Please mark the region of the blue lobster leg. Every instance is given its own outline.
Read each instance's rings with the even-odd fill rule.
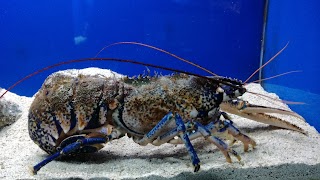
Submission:
[[[159,136],[160,131],[170,122],[175,119],[172,113],[170,111],[168,114],[164,116],[160,122],[141,139],[137,140],[134,141],[140,145],[147,145],[147,144],[152,142],[157,136]]]
[[[200,164],[199,166],[200,161],[192,144],[191,143],[187,133],[185,125],[180,115],[179,114],[175,114],[175,116],[170,112],[149,132],[141,139],[137,141],[135,141],[141,145],[145,145],[149,143],[151,143],[155,145],[159,145],[165,143],[166,141],[160,138],[163,137],[169,140],[173,138],[174,136],[179,135],[181,139],[184,143],[187,149],[192,161],[192,163],[195,167],[194,172],[197,172],[200,168]],[[161,131],[170,121],[175,120],[176,124],[177,127],[175,128],[171,131],[167,133],[163,136],[159,136]],[[159,142],[157,143],[153,143],[156,137],[158,138],[155,141]]]
[[[227,131],[228,134],[232,135],[236,140],[240,140],[244,145],[244,151],[247,152],[249,148],[250,144],[251,145],[253,149],[256,145],[256,142],[245,134],[241,133],[241,131],[234,126],[232,121],[227,119],[222,121],[221,120],[209,123],[208,125],[204,126],[202,124],[202,127],[206,128],[212,135],[217,136],[221,136],[223,132]],[[204,134],[197,130],[196,131],[189,134],[189,138],[192,140],[202,136],[206,136]],[[167,141],[168,143],[177,144],[182,143],[180,139],[168,139]],[[222,140],[215,139],[217,140],[211,139],[215,137],[210,138],[212,143],[214,140],[216,145],[221,143],[218,142]],[[221,111],[221,115],[222,115],[226,118],[230,117],[225,113]],[[234,141],[230,144],[232,144],[236,141]]]
[[[205,126],[197,122],[192,122],[193,126],[192,130],[194,131],[188,135],[191,140],[195,139],[199,137],[205,137],[208,141],[212,143],[223,153],[226,158],[227,162],[231,163],[231,159],[229,153],[233,154],[240,162],[241,159],[237,152],[230,148],[228,146],[224,141],[214,135],[213,132],[214,132],[219,135],[219,133],[226,131],[227,129],[236,130],[236,128],[228,121],[226,121],[223,126],[225,126],[220,130],[222,131],[218,131],[216,128],[216,123],[212,122]],[[180,139],[171,139],[173,138],[170,134],[170,133],[162,136],[160,137],[161,141],[162,139],[172,144],[179,144],[184,142]],[[191,122],[187,122],[187,125],[192,123]]]
[[[177,139],[173,138],[178,135],[177,128],[176,127],[175,129],[163,135],[158,137],[155,141],[152,142],[153,145],[160,145],[165,143],[176,144],[181,144],[183,143],[181,139]],[[196,139],[203,136],[199,131],[196,131],[189,134],[188,135],[189,139],[192,140]]]
[[[190,156],[191,156],[192,163],[194,166],[195,167],[194,172],[197,172],[200,168],[200,161],[194,149],[192,144],[191,144],[190,140],[186,131],[186,128],[184,123],[180,115],[178,114],[176,114],[175,118],[176,120],[177,130],[179,133],[180,137],[184,143],[188,151]]]
[[[68,145],[67,145],[61,150],[50,156],[41,162],[34,166],[33,165],[32,172],[33,174],[37,174],[38,171],[44,166],[55,159],[61,156],[66,155],[67,155],[80,149],[81,147],[91,145],[97,144],[106,143],[107,139],[107,138],[96,137],[86,138],[84,136],[84,138],[76,140],[76,142],[71,143]]]

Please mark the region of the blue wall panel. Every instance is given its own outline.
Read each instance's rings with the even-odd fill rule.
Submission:
[[[302,101],[306,103],[305,105],[291,105],[291,108],[304,116],[311,125],[316,126],[319,132],[320,128],[319,120],[320,114],[320,107],[319,103],[320,99],[320,79],[319,81],[320,67],[319,56],[320,48],[319,44],[320,40],[320,13],[319,9],[320,5],[320,1],[316,0],[270,0],[269,2],[267,22],[265,54],[264,59],[265,62],[282,48],[289,40],[289,45],[283,53],[273,62],[263,70],[263,77],[268,77],[293,70],[302,70],[301,73],[292,74],[266,81],[265,86],[267,89],[275,92],[285,99],[296,101]]]
[[[205,67],[220,75],[225,75],[245,79],[258,67],[261,43],[263,14],[265,0],[203,0],[199,1],[185,0],[163,0],[159,1],[153,0],[125,0],[121,1],[113,0],[99,0],[67,1],[63,0],[49,1],[35,1],[31,2],[19,0],[12,0],[8,1],[0,1],[0,57],[1,61],[0,86],[6,88],[17,80],[42,67],[65,60],[77,58],[93,57],[104,45],[119,41],[136,41],[151,44],[165,49]],[[205,75],[207,74],[191,66],[180,62],[172,58],[152,50],[135,46],[118,46],[110,49],[101,55],[107,57],[128,58],[185,70]],[[73,68],[82,68],[92,66],[111,69],[129,75],[135,75],[141,73],[145,68],[126,64],[89,62],[79,65],[71,65],[49,71],[36,76],[12,90],[18,94],[31,96],[39,89],[44,79],[51,73],[60,69]],[[73,43],[76,36],[83,40],[78,43]]]

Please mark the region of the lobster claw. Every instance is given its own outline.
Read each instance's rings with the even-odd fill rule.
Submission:
[[[275,108],[256,105],[253,105],[246,101],[240,100],[241,99],[237,99],[235,100],[231,100],[221,103],[220,107],[224,111],[240,116],[246,118],[263,123],[282,128],[297,131],[306,134],[304,130],[297,126],[272,115],[266,114],[264,113],[272,113],[283,114],[296,117],[301,120],[305,121],[305,119],[301,116],[294,112],[286,110]]]

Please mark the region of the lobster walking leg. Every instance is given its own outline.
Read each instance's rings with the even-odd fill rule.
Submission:
[[[229,154],[230,153],[232,153],[240,162],[241,158],[238,154],[237,152],[230,148],[229,148],[227,144],[219,138],[213,135],[209,129],[211,127],[210,123],[208,127],[204,126],[201,124],[197,122],[196,123],[197,129],[202,135],[204,137],[210,142],[216,145],[218,148],[224,155],[227,161],[227,162],[231,163],[232,162],[230,157]]]
[[[168,114],[164,116],[160,122],[151,130],[145,135],[144,134],[143,138],[136,140],[135,138],[134,141],[140,145],[148,145],[146,144],[150,143],[158,136],[162,129],[163,128],[170,122],[174,119],[174,117],[172,113],[170,111]]]
[[[82,139],[77,139],[76,141],[65,146],[62,150],[55,153],[39,163],[37,165],[33,166],[32,171],[33,174],[37,174],[38,171],[44,166],[50,162],[61,156],[66,155],[67,155],[78,150],[82,147],[97,144],[106,143],[108,139],[106,138],[99,137],[95,137],[87,138],[83,137]]]
[[[228,133],[232,135],[235,139],[240,140],[244,145],[244,151],[247,152],[249,148],[249,145],[251,145],[253,149],[256,145],[256,142],[252,139],[246,135],[240,132],[236,127],[231,124],[229,124],[228,128],[227,126]]]
[[[233,154],[240,162],[241,158],[237,152],[230,148],[228,146],[225,142],[217,137],[221,137],[224,139],[230,139],[231,134],[232,143],[234,139],[239,140],[244,144],[244,151],[248,151],[249,145],[253,148],[256,146],[256,142],[252,139],[246,135],[242,133],[234,126],[232,121],[227,119],[228,120],[220,120],[220,116],[218,120],[212,122],[205,126],[198,122],[187,122],[186,125],[191,127],[192,132],[187,136],[192,140],[202,136],[203,137],[210,142],[216,145],[218,148],[224,155],[228,163],[232,163],[229,153]],[[166,142],[173,144],[180,144],[184,143],[182,139],[174,139],[171,132],[159,138],[167,141]],[[221,115],[225,118],[230,118],[227,114],[221,111]]]
[[[193,146],[190,141],[185,125],[180,115],[176,113],[175,116],[170,112],[149,132],[141,139],[134,141],[141,145],[145,145],[149,143],[151,143],[155,145],[159,145],[167,142],[160,138],[165,136],[167,140],[168,136],[171,140],[174,136],[180,135],[181,140],[185,145],[191,158],[193,166],[195,167],[194,172],[197,172],[200,168],[200,164],[199,166],[200,161]],[[168,133],[167,133],[163,136],[159,136],[159,134],[164,127],[172,120],[175,120],[176,124],[177,127]]]
[[[221,114],[226,120],[219,122],[219,125],[224,127],[220,129],[219,128],[219,132],[228,131],[228,134],[230,134],[236,139],[241,141],[244,145],[244,151],[247,152],[249,148],[249,145],[251,145],[253,149],[256,145],[256,142],[252,139],[246,135],[244,134],[238,129],[233,125],[233,121],[229,120],[230,118],[230,117],[227,113],[223,112],[221,112]],[[222,123],[223,125],[220,124]]]
[[[185,125],[182,119],[179,114],[176,114],[175,118],[176,120],[177,129],[179,133],[180,137],[184,143],[188,151],[190,156],[191,156],[192,162],[195,168],[194,167],[194,172],[197,172],[200,168],[200,161],[194,149],[192,144],[191,143],[187,133]]]
[[[215,142],[214,144],[218,145],[222,143],[218,143],[219,140],[214,140],[212,138],[222,137],[224,139],[230,139],[231,138],[233,144],[234,140],[234,139],[239,140],[244,144],[244,151],[247,152],[249,148],[250,144],[251,145],[253,149],[256,145],[256,142],[252,139],[243,133],[233,125],[233,122],[227,117],[229,117],[226,113],[222,112],[221,111],[221,115],[228,119],[224,120],[220,120],[213,122],[212,122],[205,126],[202,125],[203,129],[204,128],[211,132],[211,134],[215,136],[211,138],[212,140],[211,142]],[[196,139],[202,136],[205,137],[207,136],[203,133],[206,131],[199,129],[201,130],[195,130],[200,127],[199,125],[198,127],[194,129],[195,131],[189,134],[189,138],[192,140]],[[183,142],[179,139],[173,139],[173,136],[170,140],[168,136],[169,140],[166,142],[173,144],[182,144]],[[228,136],[223,132],[227,132],[229,136]]]
[[[199,137],[203,137],[210,142],[217,146],[219,150],[223,153],[227,161],[227,162],[232,163],[229,153],[233,154],[240,162],[241,158],[238,154],[237,152],[230,148],[228,146],[224,141],[219,138],[215,136],[216,134],[212,132],[216,132],[215,125],[213,122],[205,126],[197,122],[187,122],[187,125],[193,124],[193,129],[192,127],[193,132],[189,134],[189,138],[192,140],[197,138]],[[168,143],[175,144],[181,144],[184,142],[180,139],[172,139],[168,141]],[[224,132],[227,129],[223,129]]]

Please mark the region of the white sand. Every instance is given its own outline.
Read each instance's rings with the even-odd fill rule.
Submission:
[[[243,164],[238,163],[234,157],[234,163],[230,164],[226,162],[224,156],[217,149],[214,145],[208,143],[202,139],[195,140],[193,143],[201,161],[201,170],[197,173],[193,173],[193,168],[190,162],[189,157],[183,145],[174,145],[166,144],[158,147],[150,145],[144,147],[134,143],[131,139],[125,137],[107,144],[107,146],[97,153],[84,155],[77,157],[54,161],[50,163],[40,170],[37,175],[33,176],[29,173],[28,167],[32,166],[41,161],[48,155],[32,142],[28,134],[27,123],[28,108],[33,98],[19,97],[23,108],[23,113],[20,119],[10,126],[3,128],[0,132],[0,179],[17,179],[26,178],[30,179],[75,178],[87,179],[91,178],[112,179],[137,178],[154,179],[170,178],[177,179],[192,179],[196,178],[211,179],[291,179],[320,179],[320,136],[313,127],[295,118],[291,117],[283,116],[286,120],[291,121],[308,132],[308,136],[292,131],[279,129],[266,125],[242,118],[234,116],[234,121],[241,130],[251,137],[255,139],[258,144],[255,150],[244,153],[242,144],[236,143],[233,148],[241,155]],[[254,104],[273,106],[280,107],[274,103],[265,101],[246,93],[244,97]],[[255,92],[266,94],[258,84],[248,86],[248,89]],[[274,94],[268,94],[270,97],[278,97]],[[282,105],[287,109],[286,105]]]

